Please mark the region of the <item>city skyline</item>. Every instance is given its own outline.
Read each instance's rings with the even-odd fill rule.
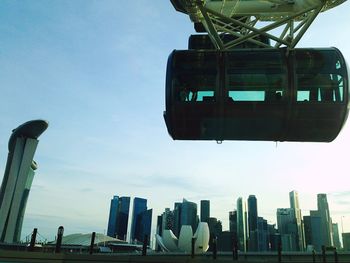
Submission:
[[[344,232],[350,232],[350,191],[347,182],[347,146],[350,142],[350,127],[348,122],[333,143],[288,143],[225,141],[219,145],[214,142],[173,141],[167,133],[163,118],[164,104],[165,73],[167,58],[173,49],[186,49],[189,35],[195,33],[193,26],[187,16],[175,11],[170,2],[165,0],[120,2],[116,1],[25,1],[20,2],[5,0],[0,3],[0,30],[2,34],[0,52],[0,83],[2,90],[0,109],[3,115],[0,121],[0,173],[4,174],[7,155],[7,143],[12,129],[29,120],[43,118],[51,124],[40,140],[35,159],[38,164],[24,216],[22,238],[30,233],[35,226],[43,236],[53,240],[58,226],[63,225],[66,233],[107,232],[109,201],[113,195],[124,196],[143,196],[153,209],[153,226],[157,215],[174,202],[180,202],[185,198],[199,204],[200,199],[210,200],[211,215],[222,221],[223,229],[229,229],[228,212],[234,209],[238,196],[246,200],[251,193],[259,199],[259,214],[270,222],[275,221],[275,211],[270,208],[289,207],[288,192],[294,189],[298,190],[302,216],[308,211],[317,209],[316,193],[326,193],[334,222],[341,226],[342,220]],[[350,10],[350,1],[319,15],[299,43],[297,47],[338,47],[349,62],[350,58],[349,37],[347,33],[347,17]]]
[[[235,243],[240,251],[260,252],[269,251],[277,251],[280,243],[283,251],[310,251],[314,250],[320,252],[323,246],[328,247],[335,247],[340,250],[344,241],[340,242],[339,228],[338,224],[332,222],[332,218],[330,212],[326,194],[322,193],[317,194],[317,210],[310,210],[308,215],[303,216],[300,210],[299,195],[296,190],[289,192],[290,208],[276,208],[276,223],[270,223],[258,213],[258,200],[255,195],[249,195],[246,202],[240,196],[237,200],[237,204],[236,209],[228,212],[229,221],[229,229],[223,229],[222,222],[215,217],[204,217],[208,220],[200,220],[208,223],[210,237],[209,250],[212,250],[213,239],[217,239],[218,246],[225,251],[230,251]],[[200,200],[201,210],[197,212],[197,204],[184,199],[182,203],[174,202],[174,211],[167,207],[163,213],[157,216],[156,234],[162,237],[162,233],[166,230],[171,230],[177,237],[179,234],[179,229],[184,225],[191,226],[192,231],[196,228],[198,223],[200,222],[198,214],[203,215],[204,210],[206,214],[210,214],[210,200]],[[248,210],[245,208],[248,203]]]

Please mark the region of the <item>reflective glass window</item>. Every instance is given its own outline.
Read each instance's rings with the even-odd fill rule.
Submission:
[[[177,101],[186,102],[211,102],[215,101],[215,97],[217,84],[217,61],[215,52],[184,52],[184,54],[180,53],[177,53],[174,69],[175,73],[175,77],[173,83],[173,88]]]
[[[304,102],[308,101],[313,102],[342,102],[344,99],[344,85],[343,78],[344,70],[338,58],[336,51],[331,49],[325,50],[298,50],[295,57],[297,88],[297,102]]]
[[[228,96],[229,100],[249,102],[247,101],[277,102],[282,100],[287,85],[285,68],[282,62],[281,54],[279,50],[257,51],[240,51],[233,51],[228,53],[226,67]]]

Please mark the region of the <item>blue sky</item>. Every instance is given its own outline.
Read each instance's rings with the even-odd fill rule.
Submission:
[[[211,215],[223,220],[224,228],[228,228],[228,212],[234,209],[238,197],[247,198],[249,194],[257,195],[259,214],[274,223],[276,208],[289,206],[288,191],[298,190],[303,215],[308,215],[308,210],[316,208],[316,193],[327,193],[332,217],[338,223],[343,215],[344,231],[350,231],[350,192],[348,173],[348,147],[350,140],[349,123],[345,126],[338,138],[330,144],[302,143],[280,143],[268,142],[244,142],[226,141],[220,145],[213,142],[192,142],[174,141],[168,136],[162,115],[165,108],[164,97],[165,68],[168,55],[174,49],[186,49],[188,36],[195,31],[187,16],[175,11],[169,1],[162,0],[114,1],[63,1],[4,1],[0,2],[0,111],[0,171],[4,171],[7,154],[7,143],[12,129],[26,121],[41,118],[49,121],[49,129],[41,136],[35,159],[39,165],[29,198],[23,228],[23,234],[29,234],[34,227],[38,227],[40,233],[50,239],[54,237],[59,225],[65,226],[66,233],[87,232],[105,232],[107,225],[110,199],[115,195],[147,198],[149,207],[154,209],[154,217],[183,198],[199,203],[201,199],[211,199]],[[349,37],[348,33],[350,5],[348,1],[341,6],[320,15],[300,42],[298,47],[339,47],[346,59],[350,59]]]

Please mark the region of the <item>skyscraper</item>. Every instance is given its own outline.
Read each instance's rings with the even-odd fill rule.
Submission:
[[[306,247],[307,247],[315,249],[317,251],[321,251],[321,248],[324,243],[323,240],[322,230],[321,223],[321,218],[319,215],[318,211],[310,211],[310,216],[303,216],[304,226],[305,239]]]
[[[177,201],[174,205],[173,217],[174,219],[173,229],[173,233],[178,237],[180,233],[181,227],[181,221],[182,207],[182,203],[178,202]]]
[[[115,237],[117,233],[116,230],[118,210],[118,204],[119,198],[118,196],[114,196],[112,200],[111,199],[110,208],[109,217],[107,231],[107,235],[111,237]]]
[[[237,210],[233,210],[235,211],[230,211],[229,214],[229,231],[234,234],[234,236],[238,237],[237,236]]]
[[[21,241],[20,240],[23,219],[28,198],[37,165],[33,159],[38,143],[38,137],[48,128],[48,122],[41,120],[34,120],[25,123],[13,130],[8,143],[8,156],[4,175],[0,190],[0,242],[12,243]]]
[[[336,248],[339,249],[341,248],[340,239],[338,224],[339,223],[332,223],[333,235],[333,243]]]
[[[246,216],[245,205],[241,197],[237,199],[237,232],[238,246],[239,250],[243,251],[247,251],[247,249],[246,244],[247,246],[246,237],[246,224],[247,226]]]
[[[249,239],[249,243],[248,241],[249,247],[249,251],[258,251],[258,217],[257,200],[255,196],[256,195],[250,195],[248,198],[248,219]]]
[[[267,220],[262,217],[258,217],[258,226],[257,230],[258,236],[258,251],[268,251],[269,235],[268,231],[268,227]]]
[[[193,233],[196,231],[198,224],[199,218],[198,220],[197,209],[197,204],[186,200],[187,199],[183,199],[183,202],[181,208],[181,226],[184,225],[191,225]]]
[[[201,200],[200,207],[200,221],[203,222],[207,222],[207,224],[210,216],[210,201],[208,200]]]
[[[137,233],[136,232],[137,220],[139,215],[147,210],[147,199],[136,197],[135,197],[133,202],[133,206],[132,219],[131,226],[130,241],[133,242],[137,239],[136,236]]]
[[[130,197],[122,197],[114,196],[112,200],[111,201],[109,217],[107,232],[107,236],[115,237],[122,240],[126,240],[128,224],[129,213],[130,201]]]
[[[142,243],[144,242],[146,237],[147,237],[147,243],[150,244],[150,240],[152,216],[152,209],[148,209],[138,214],[136,222],[135,233],[135,237],[134,241],[136,241],[138,243]]]
[[[170,210],[170,208],[165,208],[165,210],[162,214],[161,217],[163,218],[161,219],[162,225],[160,226],[161,228],[161,232],[163,232],[165,230],[173,230],[174,226],[174,215],[173,211]]]
[[[350,251],[350,232],[346,233],[342,233],[343,247],[344,251]]]
[[[332,231],[333,233],[332,225],[327,198],[326,194],[318,194],[317,197],[317,201],[318,211],[321,218],[321,226],[323,230],[322,232],[324,243],[323,245],[328,246],[333,246],[333,241],[332,237],[333,237]]]
[[[285,251],[296,251],[297,249],[298,240],[297,238],[298,234],[298,230],[295,218],[295,212],[293,208],[278,208],[277,211],[277,220],[278,230],[281,236],[282,246],[282,250]]]
[[[303,228],[302,223],[302,219],[301,210],[299,206],[299,201],[298,194],[296,191],[292,191],[289,193],[290,201],[290,206],[293,210],[294,208],[295,216],[295,220],[297,227],[297,242],[298,240],[297,246],[297,250],[302,251],[304,251],[305,247],[305,242]]]

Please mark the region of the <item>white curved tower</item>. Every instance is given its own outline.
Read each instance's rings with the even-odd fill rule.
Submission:
[[[21,233],[22,225],[26,204],[34,175],[37,165],[33,160],[33,159],[38,142],[38,137],[48,128],[48,122],[41,120],[34,120],[25,123],[14,129],[10,137],[8,146],[9,150],[4,176],[0,190],[0,242],[10,243],[19,242]]]

